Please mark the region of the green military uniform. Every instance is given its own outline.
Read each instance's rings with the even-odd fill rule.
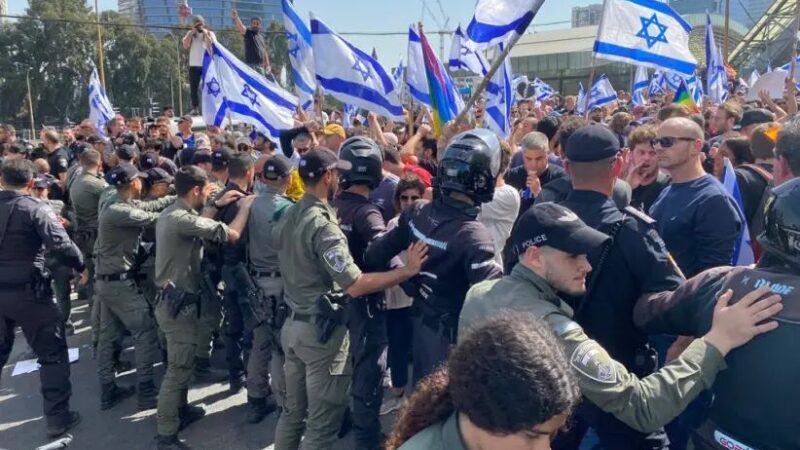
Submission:
[[[94,305],[94,292],[95,264],[93,252],[97,233],[100,197],[108,185],[100,174],[94,174],[84,170],[75,176],[69,190],[69,197],[75,216],[75,242],[83,254],[89,276],[86,288],[87,295],[90,307],[90,319],[92,331],[92,341],[96,345],[98,341],[100,325],[100,316],[101,308]]]
[[[472,327],[504,310],[532,313],[548,323],[564,345],[565,353],[578,378],[582,394],[598,407],[614,416],[629,426],[641,432],[653,432],[672,420],[701,392],[711,387],[718,372],[726,367],[723,357],[718,350],[701,339],[694,341],[679,358],[646,377],[639,379],[611,357],[596,341],[590,339],[576,322],[572,321],[573,310],[560,299],[546,281],[524,265],[517,264],[510,275],[500,280],[485,281],[472,287],[468,293],[459,320],[459,339],[463,339]]]
[[[311,449],[329,449],[335,440],[348,402],[347,391],[351,376],[348,335],[345,326],[338,327],[325,345],[318,342],[315,317],[318,312],[316,302],[319,297],[334,290],[347,290],[362,274],[350,256],[345,236],[339,228],[334,209],[307,192],[299,203],[288,209],[274,226],[272,235],[274,247],[278,252],[284,283],[284,298],[292,312],[281,333],[281,342],[285,355],[286,396],[284,409],[276,428],[276,450],[297,449],[305,429],[304,447]]]
[[[200,217],[197,212],[179,198],[175,203],[162,211],[156,226],[156,286],[161,287],[171,281],[177,288],[189,294],[195,301],[183,307],[175,318],[170,317],[164,301],[158,302],[155,312],[156,318],[166,337],[168,356],[168,366],[160,388],[157,414],[159,435],[167,436],[176,435],[179,427],[179,411],[186,405],[189,383],[192,372],[197,343],[198,307],[196,300],[199,296],[201,277],[200,267],[203,251],[203,240],[225,243],[228,239],[228,227],[223,223]]]
[[[150,306],[136,283],[135,263],[143,227],[152,227],[160,215],[154,212],[148,212],[138,208],[131,202],[117,201],[103,206],[98,219],[98,232],[94,252],[97,258],[96,271],[96,291],[101,307],[101,324],[98,349],[98,374],[102,384],[113,383],[115,378],[113,341],[127,328],[132,334],[135,345],[135,358],[139,384],[153,381],[153,365],[157,359],[158,351],[157,328],[152,316]],[[164,208],[174,201],[174,197],[167,197],[155,202],[147,202],[146,206],[150,209]]]
[[[458,413],[454,412],[443,422],[433,424],[413,436],[401,446],[397,450],[467,450],[467,446],[463,442],[458,425]]]

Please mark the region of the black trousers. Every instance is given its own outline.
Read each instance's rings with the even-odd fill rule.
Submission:
[[[189,66],[189,72],[190,90],[192,106],[195,110],[198,108],[200,103],[199,98],[199,85],[201,80],[202,72],[202,67]]]
[[[1,289],[0,294],[0,368],[7,363],[14,343],[14,327],[20,325],[28,342],[38,356],[38,361],[41,366],[39,371],[43,401],[43,412],[49,426],[60,426],[65,425],[69,418],[69,401],[71,394],[70,371],[67,347],[64,331],[64,322],[62,313],[57,304],[50,299],[46,301],[37,301],[29,289]]]
[[[411,307],[406,308],[386,310],[386,320],[388,343],[387,359],[391,374],[392,386],[396,388],[405,387],[408,383],[408,364],[411,358],[413,329],[411,318]]]
[[[243,318],[241,298],[244,294],[240,292],[241,287],[236,285],[236,280],[232,273],[235,267],[228,265],[222,265],[222,279],[225,284],[223,310],[224,314],[223,327],[223,338],[225,345],[226,360],[228,364],[228,369],[232,377],[245,373],[252,347],[252,339],[253,331],[246,328]]]

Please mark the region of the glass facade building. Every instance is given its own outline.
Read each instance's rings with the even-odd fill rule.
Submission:
[[[734,21],[748,29],[754,25],[769,7],[774,0],[747,0],[737,1],[735,0],[730,2],[731,13],[730,14],[731,21]],[[712,14],[725,15],[725,0],[668,0],[670,6],[682,15],[693,14],[703,14],[707,11]]]
[[[262,29],[271,21],[282,21],[282,14],[280,0],[189,0],[189,5],[192,9],[192,15],[202,15],[207,25],[213,30],[233,27],[231,12],[235,7],[245,25],[249,25],[250,17],[261,17],[263,24]],[[134,22],[148,26],[172,26],[179,25],[181,20],[178,14],[178,0],[118,0],[118,8],[120,13]],[[166,34],[167,29],[149,28],[148,30],[156,34]],[[191,16],[185,20],[188,24],[191,20]]]

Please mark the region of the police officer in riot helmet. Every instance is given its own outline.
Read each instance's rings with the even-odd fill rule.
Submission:
[[[370,244],[364,257],[367,266],[384,265],[413,242],[424,241],[429,247],[429,258],[418,276],[402,286],[414,300],[412,317],[414,364],[413,379],[415,384],[446,359],[450,346],[456,342],[458,318],[467,291],[474,283],[502,276],[502,269],[494,260],[494,245],[484,225],[476,220],[481,204],[492,200],[496,178],[500,169],[501,153],[500,142],[496,135],[488,130],[474,129],[455,136],[445,151],[436,177],[434,201],[419,201],[401,214],[397,227],[382,235]]]
[[[637,306],[633,319],[647,332],[698,336],[709,328],[716,298],[722,292],[733,290],[733,301],[755,288],[781,296],[783,308],[774,316],[779,325],[775,331],[768,333],[733,351],[726,357],[727,369],[719,374],[713,387],[714,399],[708,420],[697,428],[693,437],[696,448],[703,450],[735,448],[769,450],[800,448],[800,416],[796,415],[800,394],[796,381],[800,376],[800,360],[795,357],[800,339],[800,212],[800,179],[793,179],[773,189],[764,209],[765,230],[758,239],[765,253],[755,267],[720,267],[710,269],[688,280],[686,284],[672,293],[664,293],[663,297]]]
[[[353,369],[353,380],[351,390],[354,434],[357,449],[372,450],[381,447],[381,425],[379,421],[379,411],[382,400],[382,381],[385,370],[385,364],[380,357],[387,345],[386,324],[383,293],[379,292],[355,299],[347,304],[347,324],[350,334],[350,353]],[[385,230],[385,223],[379,208],[369,201],[370,193],[381,183],[383,158],[378,143],[367,137],[357,136],[348,139],[343,143],[338,158],[350,163],[351,167],[340,172],[339,185],[342,191],[335,202],[340,226],[346,237],[349,249],[355,263],[361,270],[365,272],[364,253],[368,244]]]

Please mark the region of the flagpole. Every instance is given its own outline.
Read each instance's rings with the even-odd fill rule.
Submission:
[[[588,108],[590,98],[594,82],[595,75],[596,69],[596,57],[594,51],[592,51],[591,63],[589,79],[588,84],[584,92],[584,118],[588,117],[589,113]],[[605,15],[606,1],[604,0],[603,5],[603,13],[600,20],[598,28],[598,33],[600,33],[603,29]]]
[[[800,33],[800,0],[798,0],[796,8],[795,16],[797,19],[795,23],[793,39],[793,46],[790,69],[790,82],[796,84],[795,76],[796,72],[797,61],[798,53],[798,33]],[[792,97],[791,103],[796,105],[796,96],[789,96]]]
[[[180,57],[181,37],[177,34],[177,38],[176,53],[177,57],[176,61],[177,67],[177,77],[178,93],[179,113],[179,117],[183,117],[183,110],[182,87],[182,73]],[[178,17],[180,17],[180,22],[181,30],[183,30],[184,22],[184,18],[182,14]]]
[[[100,24],[100,19],[98,5],[98,0],[95,0],[96,23],[97,33],[97,50],[98,56],[99,74],[101,83],[104,89],[106,88],[104,73],[104,55],[102,45],[102,38]]]
[[[410,42],[407,46],[406,65],[404,70],[403,77],[403,81],[404,85],[401,90],[401,94],[404,88],[408,96],[408,103],[409,113],[407,117],[408,122],[407,126],[408,130],[408,137],[414,135],[414,108],[413,98],[407,87],[408,85],[408,76],[411,59]],[[418,23],[421,24],[421,21]]]
[[[33,108],[32,100],[31,87],[29,75],[30,69],[26,73],[27,95],[28,104],[29,108],[29,115],[31,127],[31,136],[35,136],[35,124]]]
[[[730,9],[730,0],[726,0],[725,6],[726,10],[724,26],[724,63],[727,65],[729,62],[729,31]]]

